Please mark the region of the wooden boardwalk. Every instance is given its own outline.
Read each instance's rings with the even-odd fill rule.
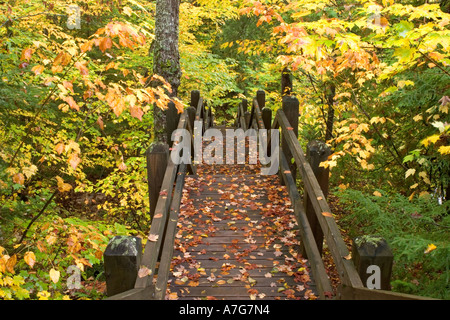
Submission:
[[[197,167],[197,175],[187,177],[181,203],[174,251],[166,299],[316,299],[316,293],[306,261],[300,254],[298,227],[286,188],[280,184],[278,175],[261,176],[259,165],[210,165],[202,164]]]
[[[120,237],[112,242],[109,252],[105,252],[105,273],[110,300],[214,299],[242,299],[249,300],[272,299],[288,300],[315,299],[406,299],[420,300],[424,297],[366,288],[363,281],[367,275],[362,260],[378,264],[385,283],[389,283],[391,263],[384,263],[385,255],[360,257],[359,248],[350,254],[326,199],[328,187],[328,171],[320,169],[319,164],[328,157],[324,143],[308,143],[307,157],[299,144],[298,129],[299,101],[295,96],[284,95],[282,105],[273,118],[271,108],[265,106],[265,92],[259,90],[252,102],[250,112],[245,98],[239,105],[234,125],[250,134],[262,129],[278,130],[281,140],[268,141],[268,149],[276,153],[279,160],[278,173],[272,176],[262,175],[258,164],[242,164],[213,165],[192,163],[193,152],[189,163],[174,163],[164,150],[147,150],[147,168],[152,221],[143,254],[139,254],[137,237]],[[213,110],[207,107],[198,90],[191,92],[190,106],[178,117],[172,117],[167,129],[168,135],[176,129],[187,129],[191,143],[211,127],[222,130],[227,128],[214,126]],[[325,242],[331,255],[339,278],[339,287],[333,287],[322,257],[322,247]],[[353,253],[359,256],[354,260]]]

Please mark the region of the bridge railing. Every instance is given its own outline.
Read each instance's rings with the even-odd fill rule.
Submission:
[[[387,290],[368,289],[364,284],[361,278],[361,271],[358,271],[331,211],[323,190],[328,193],[328,172],[326,172],[326,182],[317,180],[323,178],[314,171],[299,142],[298,135],[299,102],[295,97],[287,95],[283,96],[282,108],[278,109],[272,122],[272,110],[265,106],[265,96],[264,91],[260,90],[252,102],[251,111],[247,111],[245,100],[239,105],[236,124],[244,130],[251,128],[260,129],[279,129],[281,134],[279,154],[279,175],[282,182],[286,185],[298,224],[302,243],[302,252],[308,259],[314,280],[316,284],[319,296],[323,299],[381,299],[394,300],[403,299],[412,300],[429,299],[425,297],[392,292]],[[323,240],[327,244],[336,267],[340,282],[338,290],[334,292],[322,258],[322,250]],[[297,184],[297,170],[300,175],[301,196]],[[267,147],[270,155],[271,137],[269,133]],[[283,93],[290,92],[290,90],[282,89]],[[315,163],[316,170],[320,164]],[[390,273],[387,281],[389,282]]]
[[[130,272],[137,274],[133,286],[127,290],[116,294],[110,295],[108,299],[113,300],[160,300],[165,298],[167,285],[174,248],[174,241],[177,229],[178,216],[185,179],[187,171],[196,174],[196,167],[192,161],[188,164],[182,163],[177,165],[173,162],[169,152],[164,153],[164,158],[166,165],[151,158],[152,154],[148,150],[147,155],[147,165],[149,189],[154,188],[157,182],[151,172],[164,172],[161,186],[156,186],[158,193],[154,199],[150,193],[150,202],[156,204],[152,216],[151,225],[142,257],[139,257],[132,262],[137,261],[131,268],[138,268]],[[203,100],[198,91],[192,91],[191,96],[191,105],[181,114],[176,128],[172,128],[168,133],[170,137],[174,129],[187,129],[193,146],[194,123],[199,120],[203,126],[203,130],[212,125],[213,121],[211,109],[207,109]],[[119,273],[127,268],[115,267],[124,263],[119,259],[124,258],[119,256],[112,259],[109,266],[105,265],[105,269],[111,268],[116,274],[106,271],[107,281],[111,283],[124,281],[125,277]],[[191,151],[191,161],[193,155]],[[130,263],[127,259],[125,263]]]

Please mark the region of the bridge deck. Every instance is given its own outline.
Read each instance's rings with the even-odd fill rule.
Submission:
[[[292,210],[290,201],[285,187],[280,185],[278,176],[260,176],[260,165],[207,165],[203,164],[197,167],[197,175],[187,177],[180,209],[178,225],[166,299],[316,299],[315,287],[308,266],[308,262],[300,254],[298,226]]]

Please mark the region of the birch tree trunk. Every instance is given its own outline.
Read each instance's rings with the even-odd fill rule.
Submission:
[[[179,34],[179,10],[180,0],[156,0],[155,23],[155,39],[153,45],[153,73],[162,76],[172,86],[172,92],[169,96],[176,97],[180,83],[181,74],[180,59],[178,44]],[[154,142],[157,144],[168,144],[166,131],[167,121],[167,113],[173,114],[173,112],[166,112],[154,106]],[[151,86],[156,86],[160,83],[152,83]]]

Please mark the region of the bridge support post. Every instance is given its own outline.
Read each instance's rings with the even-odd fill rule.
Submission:
[[[393,262],[393,254],[385,239],[375,236],[363,236],[353,239],[352,248],[352,259],[363,283],[365,287],[372,289],[391,290],[390,282]]]
[[[149,193],[150,211],[150,216],[152,220],[155,211],[157,202],[163,181],[166,168],[168,163],[169,151],[169,146],[166,144],[157,144],[151,147],[147,151],[147,177]]]
[[[294,133],[298,139],[299,111],[299,103],[298,99],[294,96],[284,96],[282,102],[282,109],[285,114]],[[292,175],[296,180],[297,172],[297,168],[295,164],[292,164],[291,160],[293,157],[290,151],[287,141],[282,136],[281,145],[282,151],[284,154],[289,165]],[[280,181],[283,186],[284,182],[280,174]]]
[[[129,236],[115,236],[109,243],[104,253],[104,267],[106,279],[107,295],[110,297],[117,294],[133,289],[135,284],[142,254],[142,243],[140,238]]]
[[[175,131],[177,128],[180,117],[180,115],[177,110],[174,103],[172,101],[168,103],[168,108],[166,111],[166,121],[167,121],[166,125],[167,139],[169,146],[170,147],[172,147],[172,143],[173,143],[171,139],[173,131]]]
[[[331,153],[331,149],[323,142],[317,140],[313,140],[308,143],[306,153],[306,157],[320,186],[325,198],[327,198],[329,189],[329,169],[327,168],[320,167],[320,163],[327,160],[327,159]],[[313,207],[309,196],[305,189],[304,199],[303,197],[304,208],[320,254],[322,254],[324,235]],[[302,254],[305,255],[307,254],[302,246]]]

